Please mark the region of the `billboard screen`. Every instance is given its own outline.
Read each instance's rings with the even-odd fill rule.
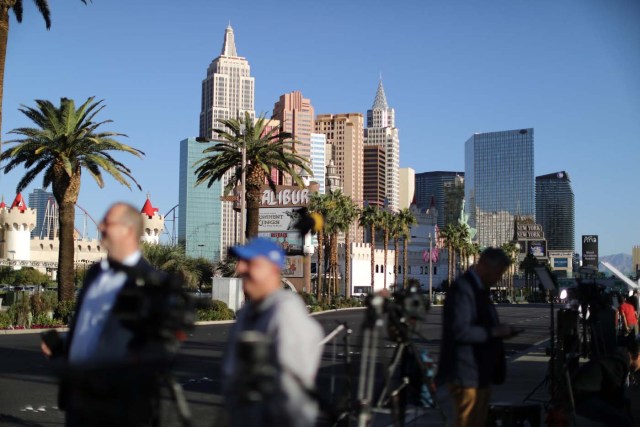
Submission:
[[[282,272],[283,277],[292,278],[302,278],[304,273],[303,268],[303,256],[286,256],[284,266]]]
[[[568,268],[568,259],[566,258],[554,258],[553,261],[553,267],[556,268]]]
[[[582,267],[590,267],[588,268],[598,269],[598,235],[582,235]]]
[[[529,253],[536,257],[545,257],[546,255],[546,242],[545,240],[541,240],[539,241],[530,241],[529,244]]]
[[[298,231],[259,231],[258,236],[272,240],[281,246],[286,254],[303,254],[303,235]]]
[[[295,225],[298,221],[300,216],[299,211],[299,207],[277,208],[260,208],[259,215],[259,231],[258,235],[272,240],[279,244],[287,254],[303,254],[304,237],[299,231],[295,229]]]

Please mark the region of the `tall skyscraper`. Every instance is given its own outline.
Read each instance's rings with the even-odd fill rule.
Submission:
[[[326,161],[326,150],[327,146],[326,141],[326,137],[324,134],[312,133],[310,134],[311,150],[310,148],[311,167],[313,174],[312,181],[316,182],[320,185],[319,190],[320,194],[325,194],[325,179],[327,162]]]
[[[223,187],[220,181],[208,188],[205,183],[195,187],[196,178],[194,171],[193,164],[205,156],[201,151],[212,144],[197,142],[194,137],[180,141],[179,197],[178,242],[185,246],[186,255],[192,257],[203,257],[213,261],[217,261],[224,257],[226,249],[222,240],[222,211],[223,203],[219,200],[223,193]]]
[[[386,180],[386,159],[385,150],[382,145],[365,145],[364,150],[364,169],[363,188],[364,200],[366,204],[383,208],[387,207]]]
[[[224,119],[234,119],[243,116],[247,112],[253,117],[255,116],[254,105],[254,79],[250,74],[250,67],[246,58],[238,56],[232,26],[226,27],[221,55],[211,62],[207,70],[207,76],[202,82],[202,91],[199,136],[216,138],[213,129],[221,127],[217,120]]]
[[[381,80],[380,80],[372,108],[367,111],[367,120],[366,129],[364,129],[364,142],[366,146],[377,145],[383,147],[385,156],[385,197],[388,202],[388,206],[393,212],[398,211],[400,187],[399,182],[399,171],[400,167],[399,158],[399,135],[398,130],[395,126],[395,113],[394,109],[389,107]]]
[[[202,95],[199,132],[200,136],[211,138],[218,137],[212,130],[223,126],[217,120],[226,119],[244,118],[247,112],[252,119],[255,117],[254,104],[254,79],[250,74],[250,67],[246,58],[238,56],[236,48],[233,30],[229,24],[225,31],[221,54],[211,62],[207,70],[207,76],[202,82]],[[214,201],[222,206],[215,211],[220,211],[221,218],[220,245],[222,253],[230,246],[237,242],[239,234],[238,227],[240,222],[231,202],[221,202],[218,196]],[[226,185],[233,171],[230,171],[223,180],[223,185]],[[191,175],[193,172],[192,163],[188,165]],[[183,218],[182,211],[187,208],[181,205],[181,216]],[[210,243],[217,247],[218,243]],[[190,238],[187,234],[186,239]],[[181,195],[183,190],[181,186]]]
[[[36,227],[31,232],[31,238],[50,237],[52,240],[57,234],[53,228],[57,228],[52,221],[49,227],[49,230],[42,230],[45,226],[45,216],[47,213],[47,206],[50,210],[49,214],[56,218],[57,218],[57,205],[53,193],[42,189],[34,189],[28,196],[28,206],[33,209],[36,209]]]
[[[399,173],[399,182],[400,186],[399,199],[399,209],[409,208],[415,196],[415,170],[411,168],[400,168]]]
[[[359,113],[347,113],[345,114],[324,114],[316,116],[315,125],[315,133],[323,133],[326,137],[327,143],[331,145],[331,157],[337,170],[344,193],[350,197],[358,206],[363,207],[363,179],[364,155],[363,130],[364,124],[363,115]],[[362,230],[358,227],[358,232],[352,242],[362,242]]]
[[[294,91],[290,93],[281,95],[278,102],[275,103],[272,118],[280,121],[281,125],[281,130],[292,134],[292,138],[294,142],[293,147],[296,153],[308,161],[310,161],[311,153],[311,134],[314,130],[314,110],[309,99],[303,97],[301,91]],[[286,176],[284,184],[289,185],[293,184],[291,178]]]
[[[438,226],[441,230],[448,224],[445,212],[445,206],[454,205],[451,203],[447,204],[447,196],[444,191],[456,182],[456,177],[461,180],[464,176],[464,172],[446,171],[432,171],[415,174],[415,197],[417,206],[422,209],[430,208],[432,200],[438,212]]]
[[[575,239],[575,216],[574,197],[569,176],[565,171],[537,176],[535,189],[536,199],[536,222],[542,226],[547,240],[547,250],[559,250],[574,251]]]
[[[514,235],[514,215],[533,218],[535,214],[534,201],[534,129],[524,129],[475,134],[465,142],[465,193],[466,209],[469,214],[469,224],[477,230],[477,241],[482,246],[499,246],[512,240]]]

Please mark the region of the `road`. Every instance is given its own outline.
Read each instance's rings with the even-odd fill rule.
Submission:
[[[63,413],[56,408],[57,384],[51,375],[49,363],[39,352],[39,334],[23,334],[19,335],[0,335],[0,426],[63,426]],[[193,416],[195,426],[212,426],[222,413],[221,383],[219,376],[220,363],[231,324],[197,326],[184,345],[176,365],[175,378],[183,385]],[[502,321],[522,327],[525,331],[506,344],[507,356],[513,359],[533,345],[549,338],[549,309],[547,305],[502,305],[497,308]],[[361,327],[364,311],[360,309],[324,313],[316,317],[328,333],[341,322],[346,322],[353,331],[351,342],[357,368],[357,357],[360,351]],[[419,346],[426,347],[437,360],[441,326],[441,307],[433,307],[418,327],[421,337],[415,340]],[[326,345],[319,379],[321,394],[333,397],[339,393],[329,394],[330,377],[332,370],[343,373],[341,362],[336,365],[332,361],[332,345]],[[179,426],[174,408],[166,398],[163,407],[163,426]],[[381,353],[380,362],[387,360],[392,355],[394,344],[385,337],[380,343]],[[341,389],[342,378],[338,378],[336,388]],[[343,346],[337,346],[337,353],[342,354]]]

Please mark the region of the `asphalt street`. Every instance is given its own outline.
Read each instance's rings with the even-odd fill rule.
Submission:
[[[39,352],[39,334],[18,334],[14,335],[0,335],[0,426],[63,426],[64,415],[56,406],[57,385],[48,361]],[[183,346],[175,366],[175,378],[183,387],[192,413],[195,426],[214,426],[223,416],[223,398],[220,393],[221,385],[219,373],[221,360],[231,324],[197,326]],[[549,309],[547,305],[502,305],[497,307],[502,321],[522,327],[523,333],[506,343],[507,356],[513,360],[533,346],[549,338]],[[341,335],[338,335],[335,352],[337,361],[333,362],[333,346],[330,342],[325,348],[319,379],[319,391],[326,399],[335,403],[345,389],[345,372],[341,357],[344,353]],[[344,321],[353,332],[351,336],[351,350],[357,375],[362,336],[361,331],[365,310],[360,309],[321,313],[315,317],[328,333]],[[441,325],[441,307],[433,307],[418,327],[419,336],[414,339],[417,346],[428,350],[437,362]],[[383,378],[382,366],[392,355],[395,345],[383,330],[379,346],[380,352],[379,363],[376,378]],[[163,402],[163,426],[180,426],[175,408],[168,397]],[[336,380],[331,381],[332,373],[337,374]],[[533,388],[535,383],[522,385]]]

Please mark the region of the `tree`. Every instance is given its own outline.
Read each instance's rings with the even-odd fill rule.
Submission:
[[[194,288],[201,284],[202,271],[198,269],[196,259],[190,258],[186,256],[184,248],[179,245],[153,244],[146,243],[141,243],[141,250],[144,257],[154,268],[163,271],[181,278],[186,286],[190,288]]]
[[[222,141],[204,149],[203,153],[207,155],[195,163],[196,186],[207,182],[208,187],[230,175],[224,190],[227,195],[241,180],[243,167],[245,168],[246,182],[245,200],[246,204],[246,228],[243,232],[248,239],[258,235],[260,202],[263,184],[268,183],[275,192],[275,184],[270,173],[273,169],[289,174],[298,186],[304,185],[299,172],[302,170],[313,175],[306,159],[293,152],[293,142],[290,133],[282,132],[276,127],[267,130],[268,121],[262,116],[255,120],[246,112],[243,118],[218,120],[224,128],[214,129]],[[246,152],[246,162],[243,166],[242,157],[243,148]]]
[[[317,276],[316,297],[318,301],[322,301],[323,287],[323,281],[325,273],[324,264],[324,238],[325,234],[324,227],[324,219],[327,213],[328,195],[326,194],[314,193],[311,197],[309,207],[309,212],[316,213],[320,215],[323,219],[323,225],[317,234],[318,241]]]
[[[525,274],[525,286],[532,295],[534,291],[535,276],[535,272],[534,268],[538,266],[538,261],[532,253],[528,253],[519,266],[520,270],[523,270]]]
[[[125,152],[141,158],[145,153],[113,139],[127,135],[114,132],[97,132],[98,128],[112,120],[98,122],[93,119],[105,106],[101,105],[103,101],[94,102],[94,97],[90,97],[77,109],[73,100],[62,97],[59,108],[46,100],[36,100],[36,108],[23,106],[19,110],[39,127],[33,128],[16,128],[10,132],[24,137],[9,142],[17,145],[0,154],[0,161],[8,161],[2,168],[6,174],[17,166],[22,165],[26,171],[16,187],[17,192],[24,190],[39,174],[43,172],[43,188],[51,187],[59,208],[58,290],[60,301],[74,299],[74,236],[75,206],[80,192],[82,171],[86,170],[101,189],[104,185],[103,172],[105,172],[121,184],[130,189],[132,181],[140,190],[142,188],[133,177],[129,168],[114,158],[111,152]]]
[[[408,257],[408,243],[411,236],[410,235],[411,227],[417,223],[417,221],[410,209],[404,208],[397,214],[399,223],[401,227],[401,236],[403,239],[403,281],[405,285],[409,283],[407,281]]]
[[[447,247],[448,259],[448,284],[452,285],[455,274],[456,262],[456,252],[459,245],[459,231],[458,227],[452,224],[448,224],[440,234],[444,241],[444,243]]]
[[[506,273],[507,278],[501,279],[506,283],[508,291],[510,296],[514,296],[513,282],[514,270],[514,265],[516,265],[517,257],[517,249],[514,242],[506,242],[500,247],[506,254],[509,258],[511,262],[510,266]]]
[[[371,268],[371,292],[374,292],[375,276],[375,237],[376,229],[379,225],[381,216],[380,211],[376,206],[369,205],[361,212],[359,220],[360,227],[369,228],[371,252],[370,258]]]
[[[392,225],[392,214],[387,211],[382,211],[380,217],[380,225],[383,231],[383,246],[384,254],[383,261],[384,265],[382,270],[384,274],[384,279],[383,281],[384,285],[384,289],[387,289],[387,261],[388,249],[389,235]]]
[[[6,61],[6,56],[8,41],[8,35],[10,22],[9,15],[9,10],[12,10],[16,18],[17,22],[21,23],[23,14],[23,0],[0,0],[0,152],[2,152],[1,130],[2,118],[2,111],[3,89],[5,65]],[[47,0],[34,0],[36,7],[44,19],[47,30],[51,28],[50,11]],[[86,0],[79,0],[86,4]]]
[[[357,204],[348,196],[340,192],[338,199],[340,215],[339,228],[344,233],[345,239],[345,273],[344,277],[345,291],[345,298],[351,298],[351,274],[350,270],[351,266],[350,247],[350,234],[351,226],[359,215],[359,209]]]
[[[394,262],[393,267],[394,285],[398,288],[398,283],[397,276],[399,260],[399,240],[402,234],[402,227],[400,221],[400,219],[397,214],[391,214],[390,231],[390,236],[393,240],[394,244]]]

